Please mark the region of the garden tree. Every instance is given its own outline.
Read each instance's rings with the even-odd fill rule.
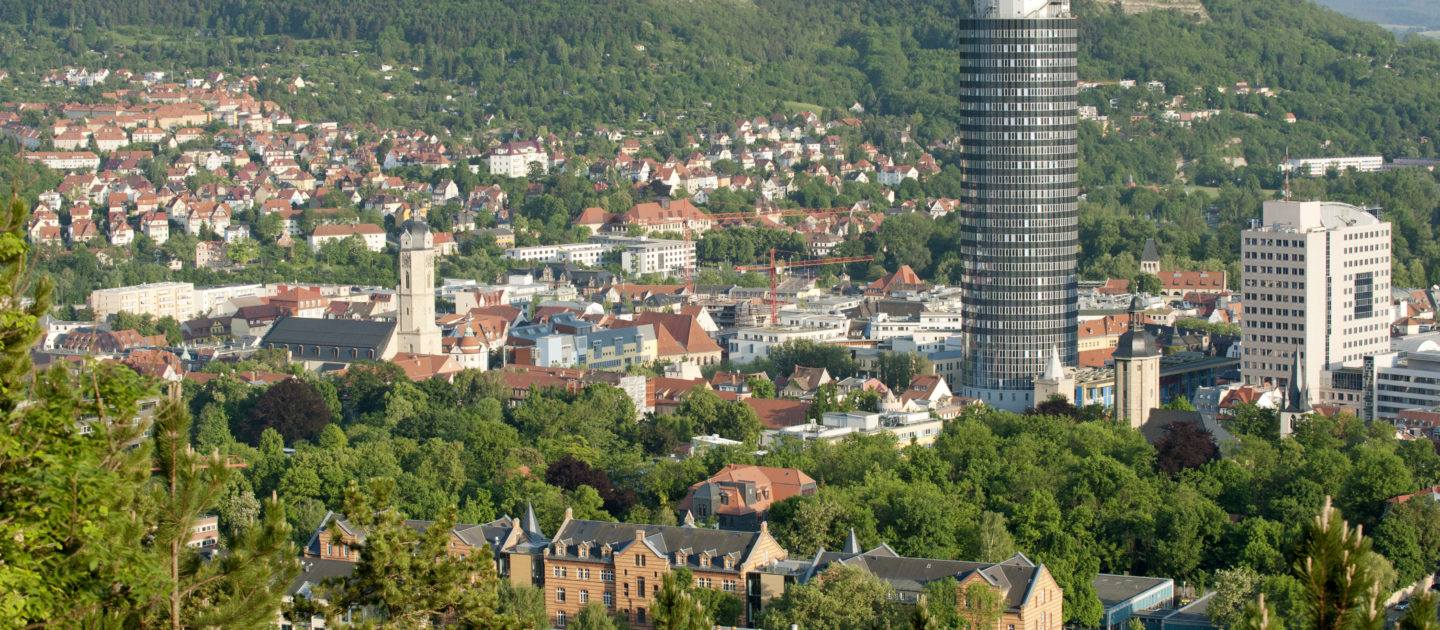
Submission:
[[[294,564],[292,548],[273,545],[276,531],[284,542],[283,524],[269,520],[236,539],[234,557],[203,564],[187,549],[180,551],[172,541],[185,539],[199,511],[209,508],[215,479],[195,469],[188,420],[178,405],[169,402],[160,413],[155,460],[162,472],[152,483],[150,442],[142,438],[149,425],[138,416],[138,401],[154,391],[128,368],[107,364],[91,364],[30,375],[29,348],[39,335],[38,319],[49,308],[50,284],[43,276],[32,291],[22,232],[27,208],[13,199],[0,212],[0,410],[7,423],[0,442],[0,558],[0,627],[76,626],[95,627],[160,622],[175,628],[214,623],[247,627],[268,623],[268,612],[256,612],[276,602]],[[93,430],[84,434],[74,428],[83,421]],[[214,605],[194,604],[198,595]]]
[[[883,628],[901,624],[903,619],[891,597],[891,588],[874,575],[857,567],[839,565],[830,568],[803,584],[788,588],[782,597],[772,601],[761,613],[760,626],[767,630],[787,630],[793,624],[806,628]]]
[[[523,627],[544,628],[550,626],[549,615],[546,609],[544,593],[539,588],[529,585],[514,585],[508,580],[498,580],[498,610],[501,614],[511,616],[519,620]]]
[[[917,611],[924,611],[924,619],[911,618],[911,629],[940,628],[960,628],[961,621],[958,597],[959,587],[954,577],[947,577],[926,584],[920,605],[916,606]]]
[[[742,402],[724,400],[711,390],[698,386],[687,393],[676,413],[660,421],[662,426],[668,427],[678,439],[687,440],[692,436],[717,434],[722,437],[752,444],[758,443],[762,426],[755,410]]]
[[[1403,460],[1391,450],[1367,444],[1356,447],[1352,454],[1354,465],[1340,491],[1340,502],[1357,521],[1373,529],[1386,505],[1386,499],[1415,490],[1413,476]]]
[[[1243,622],[1247,608],[1255,599],[1260,589],[1260,576],[1252,569],[1243,566],[1230,569],[1224,569],[1217,571],[1213,579],[1213,588],[1215,592],[1206,611],[1208,617],[1218,628],[1237,627]]]
[[[1151,295],[1157,295],[1163,291],[1163,285],[1160,279],[1156,276],[1152,274],[1142,272],[1131,280],[1129,286],[1129,291],[1133,293],[1143,293]]]
[[[751,395],[756,398],[768,399],[774,398],[776,394],[774,382],[768,379],[753,376],[746,378],[745,383],[751,390]]]
[[[665,574],[651,604],[652,620],[656,630],[710,630],[713,626],[710,616],[701,602],[692,593],[694,589],[694,577],[687,568]]]
[[[699,587],[690,589],[690,596],[697,600],[709,619],[717,626],[738,627],[741,623],[745,608],[744,603],[740,596],[734,593],[729,593],[716,589]],[[654,523],[674,525],[673,511],[667,509],[660,512],[670,518],[668,523]],[[658,517],[657,521],[666,520]]]
[[[987,630],[996,626],[1006,607],[1006,603],[997,589],[982,581],[976,580],[965,585],[960,595],[960,607],[959,611],[964,627],[970,630]]]
[[[1163,474],[1172,475],[1182,470],[1196,468],[1219,457],[1218,447],[1214,444],[1212,434],[1204,429],[1196,421],[1180,421],[1166,425],[1162,438],[1156,445],[1155,466]]]
[[[235,441],[230,429],[229,420],[222,408],[217,404],[212,402],[205,405],[199,415],[199,420],[195,424],[194,441],[196,448],[202,452],[208,452],[218,449],[224,449]]]
[[[787,376],[793,373],[796,366],[819,368],[825,368],[833,379],[845,379],[858,373],[858,364],[843,347],[802,339],[787,341],[771,348],[769,357],[773,365],[772,377]]]
[[[267,429],[275,429],[289,443],[314,438],[331,420],[330,409],[314,387],[303,380],[290,378],[270,386],[257,400],[251,413],[247,434],[252,444],[258,444],[260,435]]]
[[[814,421],[819,422],[825,413],[849,410],[845,407],[845,401],[840,396],[836,384],[832,381],[820,385],[810,406],[807,410],[807,417]]]
[[[363,488],[352,479],[345,492],[345,513],[352,524],[368,532],[363,543],[358,544],[358,560],[351,578],[330,580],[316,588],[317,598],[298,602],[288,612],[295,617],[319,610],[332,619],[339,619],[354,607],[377,611],[378,617],[363,620],[369,626],[381,624],[389,628],[426,628],[442,616],[464,626],[484,630],[510,630],[530,627],[514,616],[498,610],[498,581],[488,546],[465,557],[449,555],[450,529],[457,523],[452,509],[422,531],[405,525],[403,515],[391,506],[396,484],[392,479],[371,479]],[[332,521],[332,535],[339,539],[338,525]]]
[[[877,369],[878,377],[889,389],[898,390],[907,386],[916,375],[933,373],[933,369],[928,359],[916,352],[912,351],[907,353],[880,352],[877,359]]]
[[[148,505],[152,506],[150,548],[166,572],[161,591],[151,600],[149,609],[138,611],[140,620],[150,619],[173,628],[269,628],[284,591],[299,570],[295,547],[290,543],[290,529],[284,518],[284,505],[273,498],[266,504],[261,522],[245,521],[230,539],[225,552],[206,562],[188,544],[194,523],[217,509],[231,471],[226,458],[217,452],[205,458],[190,448],[190,417],[176,393],[157,410],[155,425],[154,467],[158,470],[151,484]]]
[[[1375,550],[1390,560],[1394,565],[1399,583],[1408,585],[1426,574],[1434,572],[1440,562],[1440,504],[1425,500],[1410,500],[1391,507],[1374,531],[1373,538]]]
[[[632,490],[614,488],[608,476],[603,470],[591,468],[589,464],[576,458],[572,455],[566,455],[554,461],[546,471],[545,483],[571,491],[576,491],[583,486],[591,488],[604,503],[604,509],[611,514],[623,514],[637,503],[637,498]]]
[[[1012,557],[1015,553],[1015,548],[1004,515],[999,513],[987,511],[982,513],[976,527],[974,560],[982,562],[999,562]]]
[[[1280,426],[1278,413],[1274,409],[1260,408],[1248,402],[1235,405],[1233,414],[1223,421],[1228,431],[1236,435],[1252,435],[1273,443],[1278,442]]]
[[[1164,409],[1179,411],[1197,411],[1184,395],[1177,395],[1168,402],[1161,406]]]
[[[568,627],[572,630],[618,630],[617,625],[609,615],[604,606],[598,603],[592,602],[580,610],[575,619]]]

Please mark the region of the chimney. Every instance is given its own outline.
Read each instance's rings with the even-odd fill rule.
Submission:
[[[635,532],[634,540],[639,541],[643,540],[646,535],[644,529],[636,529]]]
[[[760,532],[768,535],[768,521],[761,521],[760,526]]]

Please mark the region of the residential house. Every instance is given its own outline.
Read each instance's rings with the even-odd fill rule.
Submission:
[[[686,497],[677,504],[676,509],[688,513],[701,522],[715,516],[721,529],[759,531],[761,521],[765,521],[771,505],[794,496],[812,496],[816,490],[816,481],[797,469],[730,464],[710,478],[692,485]]]

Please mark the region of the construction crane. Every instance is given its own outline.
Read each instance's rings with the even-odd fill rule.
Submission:
[[[854,215],[854,208],[821,208],[817,209],[781,209],[766,211],[757,209],[743,212],[711,213],[705,214],[704,219],[715,222],[754,220],[764,218],[807,217],[826,217],[838,215]],[[685,249],[687,252],[692,241],[690,220],[679,216]],[[684,283],[687,293],[693,294],[694,268],[688,261],[684,273]],[[669,224],[675,222],[677,218],[663,217],[646,221],[641,225]]]
[[[785,268],[806,267],[811,267],[835,264],[844,264],[856,262],[869,262],[874,260],[873,256],[829,257],[803,260],[777,261],[776,254],[782,250],[772,248],[769,253],[769,264],[761,266],[736,266],[735,271],[765,271],[769,273],[769,291],[767,300],[770,306],[771,324],[778,324],[778,306],[780,302],[777,290],[778,276]],[[783,252],[793,254],[796,252]]]

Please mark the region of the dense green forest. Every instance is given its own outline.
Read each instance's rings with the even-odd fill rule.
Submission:
[[[340,508],[347,479],[397,478],[396,505],[415,518],[437,519],[457,505],[461,522],[481,522],[534,505],[547,532],[554,528],[568,506],[581,518],[674,524],[673,506],[693,484],[731,462],[800,468],[818,481],[819,492],[774,506],[771,531],[795,555],[840,547],[852,527],[866,547],[886,542],[903,555],[998,560],[1018,549],[1046,564],[1065,588],[1068,617],[1093,624],[1100,611],[1089,582],[1096,572],[1156,575],[1244,592],[1235,595],[1241,603],[1263,591],[1287,621],[1300,621],[1300,585],[1288,572],[1301,530],[1328,495],[1375,539],[1388,584],[1405,584],[1436,568],[1440,553],[1440,506],[1416,501],[1385,515],[1385,498],[1440,483],[1440,459],[1428,441],[1398,442],[1388,424],[1368,426],[1354,418],[1312,418],[1282,441],[1274,412],[1244,407],[1230,424],[1241,440],[1223,460],[1202,434],[1178,432],[1152,448],[1138,432],[1061,404],[1045,406],[1050,415],[1019,415],[990,411],[967,414],[948,424],[934,447],[896,445],[891,437],[849,437],[839,444],[784,442],[757,459],[746,449],[716,450],[682,462],[664,458],[677,441],[712,432],[755,445],[761,425],[749,407],[697,389],[673,416],[637,418],[632,402],[619,390],[601,384],[576,393],[534,390],[525,405],[508,409],[495,374],[464,371],[453,384],[438,379],[412,384],[392,364],[356,365],[345,375],[256,389],[227,375],[187,391],[199,450],[238,454],[251,464],[225,491],[221,523],[233,523],[273,490],[284,501],[297,539],[305,537],[327,510]],[[282,368],[264,354],[238,370]]]

